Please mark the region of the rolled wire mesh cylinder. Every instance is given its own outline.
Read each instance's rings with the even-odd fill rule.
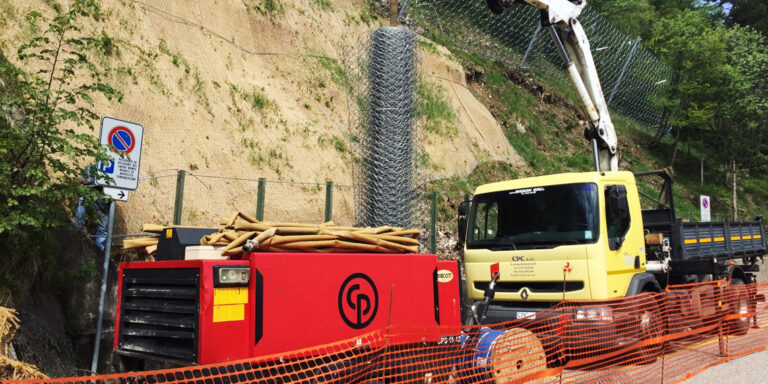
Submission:
[[[362,202],[362,223],[368,226],[380,226],[385,225],[407,227],[411,225],[411,212],[413,197],[412,175],[413,171],[412,154],[413,146],[412,129],[414,102],[415,69],[414,36],[409,30],[395,27],[381,27],[374,32],[371,39],[369,67],[369,104],[367,132],[364,142],[363,165],[364,181]]]

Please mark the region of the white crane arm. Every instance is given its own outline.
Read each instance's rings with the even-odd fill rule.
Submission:
[[[587,136],[592,142],[596,170],[618,170],[617,139],[593,59],[588,38],[578,18],[586,4],[585,0],[486,0],[489,7],[494,13],[501,13],[515,3],[526,3],[539,9],[542,13],[542,23],[546,24],[563,62],[573,85],[583,105],[589,121]]]

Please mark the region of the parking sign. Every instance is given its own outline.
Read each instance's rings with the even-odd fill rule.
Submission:
[[[125,121],[106,116],[101,118],[100,143],[107,148],[110,159],[98,166],[107,174],[112,177],[114,184],[108,187],[117,189],[136,190],[138,186],[143,134],[143,126],[139,124]],[[95,184],[107,186],[106,180],[100,178]]]

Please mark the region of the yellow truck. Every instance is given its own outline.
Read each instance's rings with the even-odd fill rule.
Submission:
[[[759,267],[756,261],[766,253],[765,230],[761,219],[743,223],[723,222],[715,223],[685,222],[676,218],[672,196],[672,178],[667,171],[646,172],[637,176],[661,178],[663,182],[658,197],[646,196],[638,192],[635,175],[629,172],[604,172],[567,173],[500,182],[478,187],[471,202],[462,203],[459,211],[467,216],[461,219],[460,237],[464,242],[464,266],[467,278],[466,292],[473,301],[482,301],[496,270],[495,294],[484,322],[491,323],[530,316],[563,300],[602,300],[639,294],[643,292],[660,292],[666,285],[718,279],[731,275],[736,284],[754,283]],[[648,199],[647,210],[641,208],[641,199]],[[749,327],[748,319],[744,319],[744,327]],[[742,261],[731,266],[733,260]]]
[[[547,354],[547,361],[552,364],[563,359],[585,357],[608,348],[629,348],[640,363],[653,362],[662,350],[661,334],[685,335],[687,329],[701,329],[702,324],[718,324],[732,314],[725,323],[730,334],[745,334],[749,330],[756,303],[765,300],[754,288],[758,264],[767,250],[762,218],[740,223],[683,222],[675,214],[671,172],[663,170],[635,174],[618,170],[617,139],[601,87],[586,34],[577,18],[587,3],[582,0],[485,0],[493,13],[500,13],[517,4],[527,4],[540,9],[542,26],[549,32],[587,117],[586,138],[591,141],[595,172],[568,173],[497,182],[478,187],[472,199],[459,205],[459,239],[464,248],[463,264],[467,278],[463,296],[471,301],[469,322],[487,324],[523,319],[518,325],[533,330],[548,350],[561,351]],[[658,292],[670,285],[720,279],[730,277],[730,284],[701,284],[687,290],[671,290],[663,298],[646,293]],[[568,325],[567,339],[554,331],[565,320]],[[616,306],[616,302],[641,303],[630,310]],[[644,294],[639,300],[621,298]],[[658,186],[656,195],[647,192]],[[723,302],[724,293],[730,299]]]

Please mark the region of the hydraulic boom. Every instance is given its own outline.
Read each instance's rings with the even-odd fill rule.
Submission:
[[[486,0],[488,6],[494,13],[499,14],[516,4],[528,4],[540,9],[542,25],[548,29],[573,85],[579,96],[587,115],[589,126],[585,135],[592,143],[596,171],[618,171],[617,138],[600,83],[586,34],[578,18],[586,4],[585,0]]]

